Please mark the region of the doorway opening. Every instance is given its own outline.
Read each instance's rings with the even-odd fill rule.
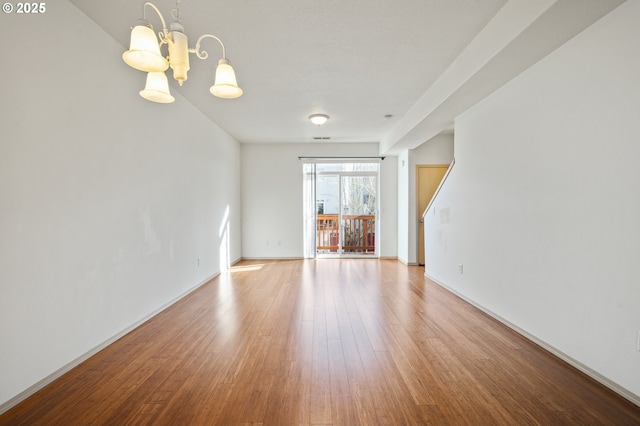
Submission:
[[[417,249],[417,260],[419,265],[425,265],[424,240],[424,230],[423,213],[433,197],[443,178],[450,166],[445,164],[425,165],[416,165],[416,205],[417,209],[416,213]]]
[[[378,234],[379,222],[377,213],[379,208],[378,190],[379,162],[355,162],[351,160],[342,162],[335,160],[328,161],[306,160],[303,164],[304,176],[304,212],[305,224],[304,235],[305,257],[309,258],[320,257],[378,257],[376,235]]]

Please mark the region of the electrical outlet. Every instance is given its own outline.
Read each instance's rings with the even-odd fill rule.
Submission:
[[[463,264],[459,264],[458,267],[459,273],[462,274],[463,274],[464,270]]]
[[[265,242],[265,246],[268,247],[269,247],[269,240],[266,240]]]
[[[636,347],[637,351],[640,351],[640,331],[638,331],[637,336],[637,340]]]
[[[278,240],[277,242],[277,246],[280,247],[281,247],[282,243],[281,240]]]
[[[201,260],[199,256],[197,259],[197,266],[200,266]]]

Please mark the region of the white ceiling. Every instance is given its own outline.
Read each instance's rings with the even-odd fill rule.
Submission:
[[[192,48],[198,36],[209,32],[222,39],[244,95],[236,100],[215,99],[209,92],[217,59],[222,56],[220,46],[210,39],[203,41],[203,49],[210,53],[209,59],[202,61],[191,55],[191,69],[184,85],[171,84],[176,103],[190,102],[242,143],[285,142],[313,142],[315,137],[330,137],[331,142],[386,142],[384,150],[391,154],[395,148],[412,148],[425,141],[424,136],[406,137],[421,127],[431,127],[425,134],[432,135],[451,125],[454,114],[469,106],[487,91],[496,88],[619,4],[623,0],[509,0],[478,0],[181,0],[180,5],[181,17]],[[509,24],[493,17],[513,15],[519,4],[535,3],[544,13],[522,10],[534,15],[499,52],[488,53],[484,66],[470,73],[465,87],[451,89],[447,99],[456,104],[434,109],[420,106],[429,90],[480,33],[506,28]],[[142,14],[142,0],[70,0],[127,50],[131,27]],[[153,0],[169,24],[176,0]],[[510,71],[488,83],[481,72],[491,70],[491,61]],[[324,125],[318,128],[307,121],[311,113],[326,113],[332,118]],[[160,19],[147,7],[147,18],[158,32],[161,28]],[[130,68],[130,78],[139,80],[141,90],[146,76]],[[432,125],[429,115],[443,115]],[[532,52],[529,56],[520,51],[519,46]],[[536,40],[542,34],[543,49]]]

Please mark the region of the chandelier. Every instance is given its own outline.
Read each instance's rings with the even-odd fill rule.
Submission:
[[[214,83],[210,88],[210,93],[217,97],[231,99],[241,96],[243,91],[237,84],[235,73],[226,55],[224,44],[219,38],[211,34],[206,34],[199,37],[194,48],[188,48],[188,40],[181,23],[179,7],[180,0],[176,0],[176,7],[171,14],[173,21],[168,30],[164,18],[157,7],[152,2],[144,2],[143,7],[143,16],[131,30],[130,49],[123,53],[122,57],[125,63],[134,68],[148,73],[146,81],[145,89],[139,92],[142,97],[153,102],[166,103],[174,102],[175,98],[170,94],[167,77],[164,71],[171,67],[173,71],[173,77],[181,86],[187,78],[187,73],[190,69],[189,62],[189,54],[193,53],[200,59],[205,59],[209,56],[206,51],[200,49],[201,42],[208,37],[217,40],[222,47],[222,57],[218,62],[216,70]],[[145,13],[147,5],[157,12],[162,24],[162,31],[158,33],[157,38],[152,26],[146,19]],[[161,53],[161,48],[165,43],[168,47],[168,55],[165,59]]]

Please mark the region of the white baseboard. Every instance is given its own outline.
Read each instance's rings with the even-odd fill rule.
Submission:
[[[611,390],[638,406],[640,406],[640,397],[634,393],[607,378],[549,344],[543,341],[481,305],[461,294],[454,289],[436,279],[425,272],[424,276],[443,288],[459,297],[529,340],[564,361]]]
[[[88,359],[144,323],[179,301],[219,275],[221,273],[216,273],[154,311],[116,334],[72,361],[10,399],[4,403],[0,404],[0,414],[4,413],[27,398],[62,376]]]
[[[408,260],[398,257],[397,256],[397,260],[407,266],[421,266],[416,262],[409,262]]]
[[[301,257],[242,257],[241,261],[242,260],[291,260],[302,260],[305,258]]]

